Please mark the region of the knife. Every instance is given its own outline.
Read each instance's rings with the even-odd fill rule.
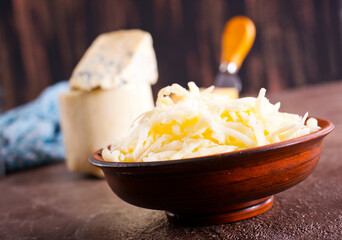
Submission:
[[[243,16],[236,16],[229,20],[226,24],[223,30],[221,48],[222,46],[221,57],[221,63],[219,67],[219,72],[216,77],[214,82],[214,86],[220,88],[236,88],[239,92],[242,90],[242,86],[241,81],[237,73],[240,68],[243,61],[250,50],[254,42],[256,31],[255,26],[252,20],[247,17]]]

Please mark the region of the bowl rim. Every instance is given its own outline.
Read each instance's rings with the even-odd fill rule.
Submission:
[[[101,153],[103,148],[99,149],[90,156],[89,161],[92,165],[102,168],[136,168],[165,166],[186,163],[190,163],[197,162],[206,161],[210,158],[215,157],[221,157],[228,156],[233,157],[242,154],[246,153],[253,154],[267,150],[271,150],[285,147],[294,145],[303,142],[323,137],[330,133],[334,129],[334,125],[330,121],[320,118],[316,118],[321,129],[315,132],[291,139],[275,143],[244,149],[231,152],[227,152],[199,157],[173,160],[158,161],[142,162],[111,162],[103,160]]]

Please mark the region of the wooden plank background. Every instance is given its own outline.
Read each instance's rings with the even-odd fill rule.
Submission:
[[[166,85],[176,82],[183,85],[191,80],[202,86],[208,86],[212,84],[220,60],[220,38],[222,29],[226,21],[233,16],[242,14],[249,17],[255,22],[257,29],[256,41],[240,72],[244,88],[244,93],[255,93],[262,87],[266,87],[270,93],[303,85],[342,79],[342,17],[338,14],[342,9],[342,0],[300,0],[277,1],[273,0],[246,0],[242,1],[226,0],[102,0],[5,0],[0,3],[0,112],[34,99],[46,87],[60,80],[67,79],[86,49],[98,34],[119,29],[139,28],[151,32],[154,42],[160,75],[160,79],[154,87],[154,92]]]

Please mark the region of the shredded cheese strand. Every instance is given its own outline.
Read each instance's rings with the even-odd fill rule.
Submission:
[[[279,112],[280,103],[271,104],[265,96],[266,90],[262,88],[257,98],[248,97],[233,100],[226,96],[212,93],[214,86],[201,91],[192,81],[188,83],[189,91],[177,84],[165,87],[159,91],[155,108],[139,117],[133,124],[128,136],[110,147],[103,150],[102,155],[105,161],[126,162],[140,162],[159,161],[181,159],[215,154],[234,151],[251,147],[266,145],[304,135],[318,130],[317,120],[312,118],[307,120],[308,112],[302,118],[299,115]]]

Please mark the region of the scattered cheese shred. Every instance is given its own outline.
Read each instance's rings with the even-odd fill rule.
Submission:
[[[188,82],[189,91],[177,84],[163,88],[159,91],[155,109],[147,112],[135,121],[128,136],[121,141],[103,150],[102,155],[105,161],[126,162],[140,162],[159,161],[181,159],[215,154],[234,151],[273,143],[301,136],[318,130],[317,120],[312,118],[307,120],[308,112],[302,118],[299,115],[279,112],[280,103],[273,105],[265,96],[266,90],[262,88],[257,98],[248,97],[233,100],[226,96],[212,93],[213,87],[200,91],[194,82]]]

